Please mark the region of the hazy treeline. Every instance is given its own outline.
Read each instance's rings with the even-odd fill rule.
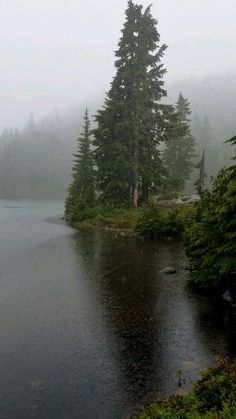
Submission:
[[[0,196],[8,198],[63,198],[70,180],[72,159],[72,155],[74,150],[74,138],[76,137],[80,122],[79,123],[78,113],[72,111],[61,116],[56,112],[41,121],[36,123],[31,115],[24,129],[20,130],[5,130],[0,137],[1,150],[0,155]]]
[[[206,151],[206,170],[209,182],[211,176],[215,176],[222,167],[229,164],[232,156],[232,148],[223,142],[235,135],[236,123],[235,119],[236,99],[236,74],[227,74],[229,75],[207,77],[200,80],[184,80],[176,82],[168,87],[169,99],[174,100],[181,90],[187,98],[188,97],[192,106],[192,131],[196,141],[196,149],[200,157],[204,148]]]
[[[75,149],[76,141],[80,131],[83,112],[79,107],[60,115],[55,113],[36,123],[31,115],[24,129],[20,130],[9,129],[2,132],[0,139],[0,196],[8,198],[63,198],[70,181],[72,160],[72,155]],[[235,131],[235,118],[234,111],[236,107],[236,77],[233,75],[210,78],[196,81],[181,81],[173,83],[168,89],[168,102],[172,103],[176,102],[180,90],[190,101],[192,112],[192,132],[196,140],[197,162],[204,148],[206,151],[206,170],[209,181],[211,176],[216,174],[219,169],[230,162],[232,151],[229,146],[224,144],[224,140],[233,136]],[[188,191],[193,190],[193,183],[197,180],[198,172],[194,170],[192,176],[192,180],[188,185]],[[93,113],[99,105],[96,103],[89,107]]]

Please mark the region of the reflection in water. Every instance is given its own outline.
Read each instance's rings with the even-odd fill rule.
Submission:
[[[126,238],[120,237],[115,234],[94,231],[90,233],[82,232],[75,236],[77,250],[90,281],[96,289],[98,300],[104,310],[103,315],[104,327],[109,336],[110,349],[115,356],[118,363],[119,376],[122,386],[124,402],[127,407],[134,409],[157,395],[174,391],[177,387],[178,371],[182,371],[188,386],[195,377],[199,369],[205,368],[215,356],[224,353],[228,353],[227,340],[227,334],[224,330],[222,322],[215,321],[216,312],[213,307],[209,311],[208,302],[187,292],[185,288],[186,273],[184,269],[185,259],[181,244],[158,244],[151,242],[143,243],[140,239]],[[175,266],[177,270],[177,275],[168,276],[159,272],[164,266]],[[204,316],[208,316],[208,322],[201,323]]]
[[[177,388],[178,371],[181,370],[188,386],[199,370],[208,365],[215,356],[221,353],[235,354],[235,325],[225,323],[221,312],[207,301],[192,294],[184,288],[186,276],[184,269],[185,259],[181,244],[160,244],[94,230],[76,232],[52,219],[56,211],[60,215],[63,210],[63,203],[9,202],[0,200],[0,337],[1,341],[0,362],[0,417],[7,419],[66,419],[120,419],[156,396],[173,391]],[[175,266],[178,274],[170,276],[159,273],[166,266]]]

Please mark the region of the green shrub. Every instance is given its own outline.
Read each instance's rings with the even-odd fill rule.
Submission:
[[[193,224],[195,220],[198,204],[183,204],[179,205],[176,205],[175,208],[175,212],[179,221],[181,222],[185,231],[188,227],[189,229]]]
[[[236,293],[236,212],[236,165],[226,169],[222,169],[213,183],[212,189],[204,192],[198,207],[193,225],[188,230],[186,236],[186,252],[189,259],[192,270],[191,279],[192,284],[201,289],[207,289],[222,293],[229,288],[234,293]],[[231,140],[232,144],[236,144],[236,137]]]
[[[90,206],[82,199],[79,200],[72,196],[67,198],[65,208],[65,215],[68,220],[70,224],[74,225],[88,219],[95,217],[96,213],[96,209],[94,206]]]
[[[79,226],[98,226],[105,227],[113,229],[130,229],[134,230],[140,213],[139,210],[131,208],[116,208],[100,206],[97,206],[90,209],[89,212],[87,208],[83,211],[77,212],[76,217],[76,224]]]
[[[184,229],[183,223],[181,221],[174,210],[166,211],[161,211],[156,205],[152,205],[147,208],[143,211],[141,216],[136,226],[136,230],[139,234],[152,239],[180,238],[182,236]]]
[[[185,396],[179,396],[175,395],[153,404],[132,418],[135,419],[217,419],[236,419],[236,361],[231,361],[227,359],[219,359],[213,366],[202,374],[202,378],[196,383],[191,393]]]
[[[163,193],[158,196],[153,198],[153,202],[155,202],[175,199],[180,197],[181,195],[180,193],[176,192],[166,192],[164,193]]]
[[[214,183],[212,191],[206,191],[202,196],[202,200],[198,207],[194,223],[187,231],[186,238],[186,253],[189,258],[191,269],[192,267],[191,283],[201,289],[217,289],[222,293],[225,289],[230,289],[235,292],[236,290],[235,282],[236,260],[236,220],[235,216],[236,212],[236,171],[223,169],[220,173]]]
[[[136,210],[121,210],[120,213],[114,212],[113,215],[103,217],[99,223],[100,225],[112,228],[121,229],[134,229],[136,225],[139,216],[139,212]]]
[[[230,363],[228,359],[220,358],[215,365],[203,373],[200,381],[195,385],[194,390],[195,395],[199,403],[199,410],[203,411],[210,410],[214,410],[219,411],[223,410],[226,400],[228,405],[233,405],[236,400],[236,362]]]

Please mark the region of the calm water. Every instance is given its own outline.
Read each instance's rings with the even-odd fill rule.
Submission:
[[[65,225],[55,222],[50,218],[63,214],[63,202],[4,201],[0,200],[0,418],[38,418],[121,419],[155,397],[176,390],[180,369],[188,387],[200,370],[208,365],[219,354],[236,354],[233,326],[226,325],[220,309],[208,304],[205,299],[191,295],[184,287],[186,277],[184,253],[180,244],[169,245],[143,242],[139,239],[118,237],[114,234],[96,231],[76,232]],[[160,269],[170,265],[176,267],[178,275],[168,276],[159,273]]]

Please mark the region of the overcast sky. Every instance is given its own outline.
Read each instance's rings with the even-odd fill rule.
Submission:
[[[125,0],[0,0],[0,129],[9,125],[21,126],[31,111],[38,118],[56,109],[62,110],[68,106],[93,100],[97,101],[108,88],[114,71],[114,55],[124,18],[124,12],[127,4]],[[236,71],[236,0],[153,0],[153,14],[159,21],[158,28],[161,35],[161,42],[169,45],[164,61],[168,74],[166,78],[168,82],[183,78],[200,78],[210,74],[222,74]],[[145,6],[150,4],[149,0],[138,1]]]

